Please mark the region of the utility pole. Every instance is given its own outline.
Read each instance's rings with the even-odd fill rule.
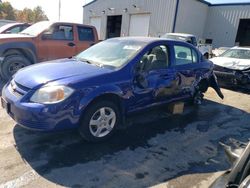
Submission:
[[[61,18],[61,0],[59,0],[59,22]]]

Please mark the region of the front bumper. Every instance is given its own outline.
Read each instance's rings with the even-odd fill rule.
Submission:
[[[250,73],[245,73],[242,71],[230,71],[226,72],[222,71],[214,70],[214,72],[216,75],[219,81],[225,84],[237,86],[249,86],[250,84]]]
[[[3,87],[2,93],[2,98],[6,103],[4,106],[6,111],[12,119],[14,119],[17,123],[23,127],[34,130],[45,131],[59,130],[75,128],[78,126],[80,115],[75,104],[74,104],[72,100],[68,99],[60,103],[51,105],[47,105],[29,102],[21,100],[26,96],[18,96],[11,91],[9,83]]]

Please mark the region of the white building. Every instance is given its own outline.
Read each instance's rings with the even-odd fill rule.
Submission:
[[[212,39],[214,47],[225,46],[233,46],[239,42],[243,45],[250,45],[250,3],[212,4],[202,0],[95,0],[90,3],[83,6],[83,23],[94,25],[97,29],[100,39],[104,39],[112,37],[123,36],[153,36],[158,37],[168,32],[178,32],[195,34],[197,37],[205,39]]]

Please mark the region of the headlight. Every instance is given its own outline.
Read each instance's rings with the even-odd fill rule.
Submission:
[[[66,86],[44,86],[36,91],[32,96],[30,100],[33,102],[47,104],[57,103],[62,101],[69,97],[73,92],[74,90]]]

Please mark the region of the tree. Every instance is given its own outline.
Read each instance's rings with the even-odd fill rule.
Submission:
[[[28,8],[24,8],[23,10],[17,10],[13,8],[9,2],[2,2],[4,3],[0,3],[0,19],[15,20],[21,22],[25,22],[34,23],[40,21],[48,20],[47,16],[46,15],[40,6],[35,7],[33,10]]]
[[[9,2],[2,2],[4,3],[0,3],[0,19],[15,20],[15,11],[14,9]]]
[[[42,9],[42,7],[38,6],[34,8],[33,11],[33,22],[44,21],[44,20],[48,20],[48,17],[47,17]]]
[[[34,23],[40,21],[48,20],[48,19],[44,12],[40,6],[38,6],[33,9],[33,10],[26,8],[21,11],[17,10],[15,14],[16,16],[16,20],[22,22],[32,22]]]

